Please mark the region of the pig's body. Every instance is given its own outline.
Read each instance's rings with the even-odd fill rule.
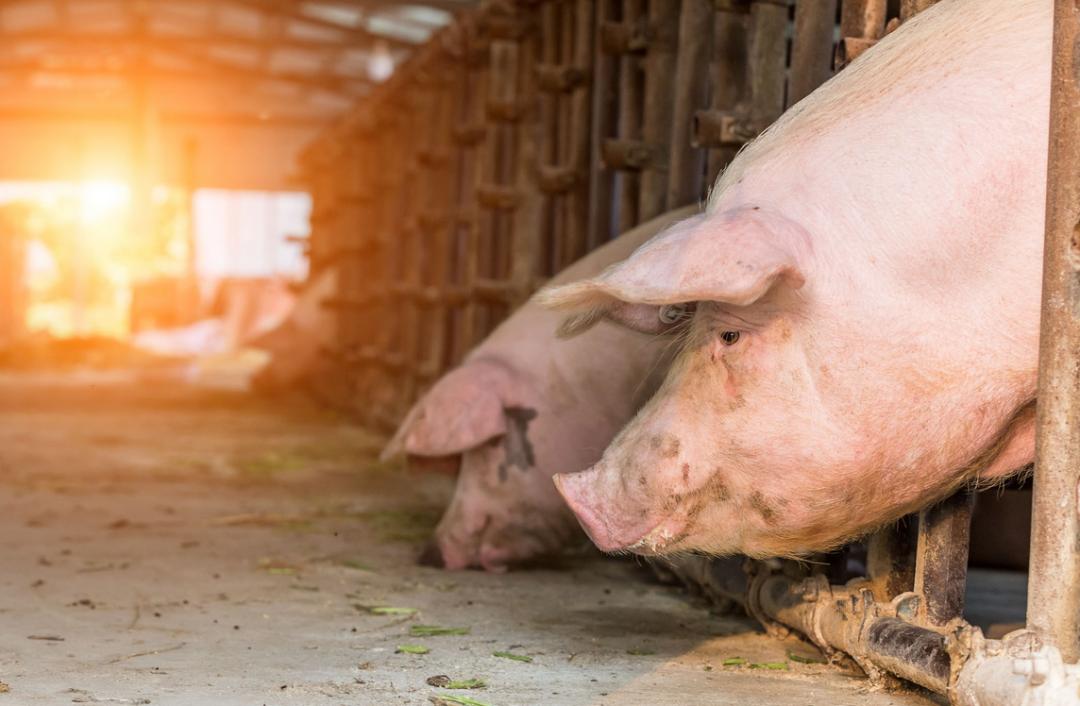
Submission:
[[[722,554],[787,555],[827,548],[918,508],[975,478],[996,479],[1032,460],[1046,165],[1051,24],[1050,0],[944,0],[904,25],[792,110],[741,154],[720,178],[704,217],[656,238],[607,275],[548,293],[549,304],[626,318],[625,311],[693,300],[698,307],[685,328],[686,344],[662,388],[589,471],[555,479],[584,526],[600,548],[651,553],[695,549]]]
[[[442,563],[451,570],[477,566],[492,571],[563,548],[576,532],[576,523],[552,484],[551,476],[560,469],[584,469],[598,459],[606,445],[656,388],[665,370],[666,342],[610,325],[598,326],[571,341],[559,341],[555,333],[562,316],[529,301],[501,325],[456,368],[441,379],[411,410],[384,455],[402,453],[422,457],[461,456],[459,478],[453,499],[435,533]],[[621,236],[563,271],[553,282],[564,282],[597,274],[673,222],[697,211],[694,207],[663,215]]]
[[[271,354],[271,359],[255,378],[254,384],[261,389],[276,389],[295,386],[318,368],[321,358],[320,349],[331,345],[335,330],[332,312],[324,306],[323,302],[333,297],[336,291],[336,274],[329,269],[314,277],[297,297],[292,310],[281,324],[271,331],[251,341],[249,345],[265,350]]]

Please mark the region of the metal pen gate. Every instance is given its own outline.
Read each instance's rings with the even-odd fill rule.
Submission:
[[[337,343],[331,351],[341,388],[366,424],[391,429],[424,388],[456,363],[549,276],[604,241],[666,210],[697,201],[739,148],[820,83],[934,0],[795,0],[490,0],[456,19],[306,152],[305,166],[315,203],[310,249],[313,269],[338,268],[339,294],[325,304],[336,311]],[[867,577],[833,586],[825,573],[752,562],[748,576],[731,563],[687,558],[667,566],[678,578],[717,601],[739,602],[773,630],[796,629],[831,655],[848,655],[879,682],[901,677],[967,704],[1076,703],[1080,652],[1080,436],[1074,421],[1080,418],[1080,260],[1075,233],[1080,217],[1080,94],[1073,66],[1080,12],[1071,0],[1057,0],[1046,270],[1028,629],[991,641],[962,619],[972,497],[965,491],[867,540]]]

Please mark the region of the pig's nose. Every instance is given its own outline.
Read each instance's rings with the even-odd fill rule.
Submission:
[[[613,539],[606,525],[597,514],[590,499],[591,493],[588,487],[591,480],[588,476],[597,471],[591,470],[567,474],[556,474],[553,478],[556,487],[577,519],[582,528],[597,547],[602,551],[608,552],[622,549],[625,545],[619,543]]]
[[[424,547],[417,559],[419,565],[437,568],[445,568],[445,561],[442,552],[436,540],[432,539]]]

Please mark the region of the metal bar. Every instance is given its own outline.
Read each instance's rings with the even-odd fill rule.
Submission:
[[[534,32],[528,32],[516,46],[515,59],[515,95],[523,107],[520,120],[516,126],[516,152],[513,156],[513,170],[510,177],[522,197],[511,218],[511,241],[508,276],[514,292],[513,307],[520,306],[531,295],[542,250],[542,238],[544,234],[544,196],[538,187],[538,166],[546,148],[546,142],[551,136],[536,110],[538,92],[535,69],[541,48],[541,38]],[[528,11],[520,6],[517,11],[523,15]]]
[[[792,45],[791,67],[786,102],[789,107],[808,95],[832,75],[833,37],[838,0],[801,0],[795,5],[794,35]]]
[[[614,133],[616,122],[617,94],[615,82],[617,77],[615,59],[605,52],[595,40],[596,34],[605,19],[611,16],[615,0],[597,0],[594,11],[592,32],[593,42],[592,58],[593,65],[589,154],[585,163],[589,170],[589,191],[588,222],[586,234],[588,251],[594,249],[613,237],[612,229],[614,181],[612,172],[603,167],[600,151],[600,146],[605,138]]]
[[[921,621],[933,626],[942,626],[962,615],[966,582],[971,518],[974,494],[963,490],[938,504],[919,512],[919,529],[916,553],[914,592],[920,596],[919,615]]]
[[[731,9],[717,9],[713,21],[713,60],[710,79],[710,112],[731,113],[747,93],[748,67],[747,69],[749,18],[749,13]],[[695,134],[695,141],[709,148],[706,183],[711,185],[737,152],[739,145],[708,145]]]
[[[839,70],[875,43],[884,35],[887,12],[887,0],[842,0],[841,7],[840,41],[837,45],[834,66],[835,70]]]
[[[917,525],[914,517],[905,517],[893,526],[878,530],[867,541],[867,574],[875,597],[880,601],[887,601],[897,596],[914,590],[917,537]]]
[[[749,76],[750,107],[749,116],[752,122],[759,124],[771,124],[784,110],[784,99],[786,59],[786,33],[788,18],[788,7],[771,2],[759,1],[751,5],[751,29],[748,64]]]
[[[1072,0],[1055,0],[1046,223],[1044,260],[1032,532],[1027,614],[1028,627],[1060,649],[1066,662],[1075,663],[1080,659],[1080,523],[1078,497],[1080,482],[1080,329],[1080,178],[1080,86],[1075,70],[1080,29],[1080,11]]]
[[[675,83],[672,79],[676,70],[679,18],[682,0],[648,0],[649,42],[645,59],[644,96],[642,139],[655,152],[667,152],[671,138],[674,115]],[[640,176],[639,204],[637,218],[642,222],[664,213],[667,207],[667,184],[669,176],[667,159],[660,158],[651,168],[644,169]]]
[[[666,202],[670,209],[696,202],[702,197],[703,189],[705,154],[694,143],[692,131],[694,114],[706,106],[708,99],[709,56],[713,37],[709,29],[713,14],[711,0],[683,0],[678,32],[679,39],[675,75],[674,111],[670,141],[669,175]]]
[[[905,21],[911,17],[933,5],[938,0],[900,0],[900,18],[901,22]]]
[[[573,175],[573,184],[565,200],[567,225],[561,262],[556,262],[556,269],[561,269],[580,258],[595,245],[589,230],[590,188],[588,173],[590,162],[592,111],[593,105],[592,94],[596,81],[584,82],[574,88],[568,100],[569,120],[567,127],[567,148],[564,165]],[[588,76],[593,73],[595,56],[593,48],[593,25],[595,14],[595,0],[577,0],[573,5],[573,46],[567,57],[571,65],[583,75]]]
[[[868,675],[879,678],[886,672],[895,674],[940,694],[947,693],[952,669],[952,662],[946,638],[943,634],[897,619],[892,606],[876,603],[871,592],[866,586],[845,587],[829,585],[824,576],[816,575],[800,581],[784,575],[763,573],[756,576],[752,582],[748,598],[748,607],[751,613],[767,621],[774,621],[803,633],[826,652],[839,650],[851,656]]]
[[[642,122],[642,79],[640,58],[634,54],[626,53],[620,57],[616,136],[622,140],[639,140]],[[616,232],[625,232],[639,223],[638,200],[640,175],[623,172],[616,177],[616,201],[617,207]],[[644,21],[643,0],[623,0],[622,19],[624,26],[634,26]]]

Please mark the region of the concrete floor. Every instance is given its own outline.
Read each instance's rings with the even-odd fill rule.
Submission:
[[[836,667],[791,661],[788,653],[815,654],[806,644],[769,640],[746,620],[712,616],[676,589],[652,583],[634,563],[604,559],[585,549],[549,568],[496,576],[476,572],[448,573],[415,565],[413,560],[439,514],[450,486],[447,478],[410,476],[372,461],[380,441],[305,402],[263,401],[240,394],[186,389],[163,380],[132,380],[129,376],[51,377],[0,376],[0,540],[5,564],[0,580],[0,680],[9,687],[0,704],[328,704],[429,704],[442,695],[466,696],[492,706],[531,705],[745,704],[868,706],[931,704],[922,696],[868,691],[865,681]],[[484,679],[487,688],[457,692],[427,685],[427,678]],[[409,635],[415,624],[467,628],[469,634],[427,637]],[[787,662],[785,672],[722,664],[735,656],[751,662]],[[416,610],[414,614],[372,614],[375,606]],[[428,654],[397,654],[400,645],[426,646]],[[496,650],[527,656],[531,663],[495,657]]]

